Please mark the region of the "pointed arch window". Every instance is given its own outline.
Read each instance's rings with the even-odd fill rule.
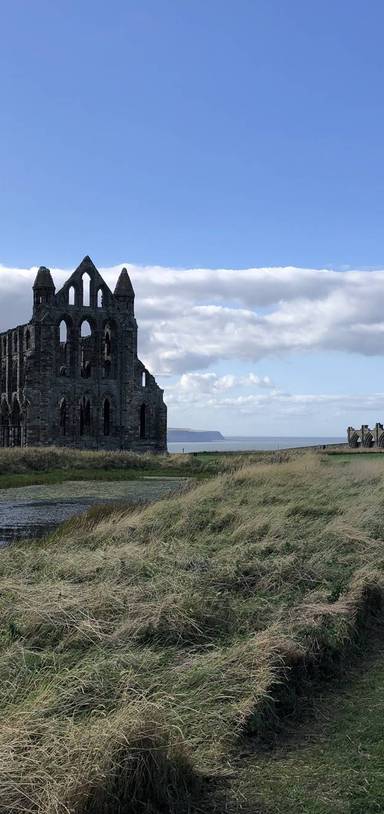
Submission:
[[[83,289],[83,306],[88,307],[91,303],[91,279],[89,273],[85,272],[82,277]]]
[[[112,353],[112,329],[110,324],[106,323],[104,330],[104,358],[110,358]]]
[[[13,392],[17,391],[18,387],[18,361],[19,360],[15,359],[12,361],[11,370],[11,391]]]
[[[11,446],[21,446],[21,410],[19,402],[17,398],[14,398],[12,405],[11,420],[11,429],[10,442]]]
[[[68,303],[70,306],[74,306],[75,304],[76,299],[75,294],[76,293],[75,290],[74,286],[70,286],[68,293]]]
[[[146,405],[144,404],[143,403],[140,409],[140,439],[145,439],[146,437],[146,428],[147,420],[146,409]]]
[[[81,338],[86,338],[92,335],[92,329],[90,324],[87,319],[82,321],[80,332]]]
[[[66,344],[68,340],[68,331],[67,324],[65,320],[61,320],[59,327],[60,339],[60,343],[62,344]]]
[[[97,308],[103,308],[104,302],[104,295],[102,289],[99,289],[97,293]]]
[[[1,393],[5,393],[7,390],[7,373],[6,362],[7,361],[3,360],[1,366]]]
[[[65,315],[61,320],[58,326],[58,331],[57,338],[58,344],[57,367],[57,374],[61,376],[66,376],[71,367],[71,345],[70,340],[72,333],[72,324],[70,318]]]
[[[14,400],[12,406],[11,421],[14,426],[18,426],[20,424],[21,416],[20,404],[17,398],[14,398]]]
[[[8,447],[10,442],[10,433],[9,410],[8,405],[6,401],[2,399],[1,408],[1,427],[0,442],[2,447]]]
[[[60,431],[62,436],[65,436],[67,431],[67,403],[65,398],[63,398],[60,403]]]
[[[103,431],[105,436],[109,436],[111,432],[111,405],[109,399],[106,398],[104,401],[103,410]]]
[[[2,426],[8,426],[9,424],[9,408],[7,402],[4,400],[2,400],[1,405],[1,422]]]
[[[90,400],[84,396],[80,403],[80,435],[85,435],[90,433],[91,429],[91,407]]]
[[[92,372],[94,345],[92,334],[92,329],[90,323],[86,320],[84,320],[81,325],[80,330],[80,373],[83,378],[91,378]]]

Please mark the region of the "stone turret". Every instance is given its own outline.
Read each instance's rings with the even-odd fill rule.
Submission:
[[[114,296],[118,302],[126,308],[131,310],[133,314],[134,306],[134,300],[135,296],[132,284],[126,268],[124,267],[119,275],[114,292]]]
[[[33,287],[34,297],[34,307],[38,306],[42,304],[51,304],[55,293],[55,286],[49,269],[45,267],[41,266],[38,270]]]

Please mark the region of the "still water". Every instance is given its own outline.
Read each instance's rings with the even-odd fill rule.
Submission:
[[[62,523],[85,512],[92,506],[111,503],[121,506],[132,504],[151,502],[181,489],[186,482],[185,478],[147,477],[136,481],[113,481],[109,482],[95,481],[67,481],[61,484],[20,487],[0,490],[0,546],[4,546],[15,540],[34,539],[47,535]]]
[[[315,446],[327,444],[332,444],[345,443],[347,438],[337,437],[280,437],[273,436],[269,437],[228,437],[223,440],[208,442],[168,442],[168,452],[202,452],[247,451],[264,450],[268,451],[298,447]]]

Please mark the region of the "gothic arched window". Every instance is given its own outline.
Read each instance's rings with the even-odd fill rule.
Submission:
[[[80,334],[82,338],[85,338],[92,335],[92,329],[90,324],[87,320],[83,320],[82,324],[81,322]]]
[[[67,399],[63,398],[60,403],[60,427],[61,435],[65,436],[66,435],[67,425],[67,405],[66,400]]]
[[[111,407],[109,399],[105,399],[103,407],[103,430],[105,436],[109,436],[111,429]]]
[[[104,358],[110,358],[112,354],[112,329],[110,324],[106,322],[104,329],[103,352]]]
[[[11,371],[11,391],[14,392],[17,390],[18,384],[18,362],[15,358],[12,362]]]
[[[80,435],[89,434],[91,430],[91,407],[90,400],[84,396],[80,403]]]
[[[73,335],[73,328],[71,319],[64,315],[57,327],[57,340],[58,344],[56,360],[57,360],[57,375],[64,376],[71,370],[71,359],[72,353],[70,340]]]
[[[60,339],[60,343],[65,344],[67,343],[68,339],[68,331],[67,324],[65,320],[61,320],[59,327]]]
[[[2,400],[1,405],[1,431],[0,440],[1,446],[5,447],[9,447],[10,438],[9,415],[9,409],[6,400]]]
[[[91,283],[91,279],[88,273],[86,272],[82,276],[83,288],[83,306],[90,307]]]
[[[145,439],[146,437],[146,405],[144,404],[143,403],[140,409],[140,439]]]
[[[20,422],[21,412],[20,406],[19,402],[17,398],[14,398],[12,405],[12,411],[11,416],[12,424],[16,425]]]
[[[9,424],[9,408],[7,403],[5,399],[3,399],[1,403],[1,422],[2,426],[8,426]]]
[[[90,378],[92,371],[92,366],[94,362],[94,343],[92,333],[92,328],[90,324],[87,320],[83,320],[80,327],[80,373],[83,378]]]

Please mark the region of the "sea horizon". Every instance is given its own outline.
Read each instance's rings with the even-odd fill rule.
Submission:
[[[168,442],[168,452],[205,452],[246,451],[270,451],[297,447],[316,446],[327,444],[331,444],[346,443],[346,438],[339,436],[225,436],[223,440],[203,441]]]

